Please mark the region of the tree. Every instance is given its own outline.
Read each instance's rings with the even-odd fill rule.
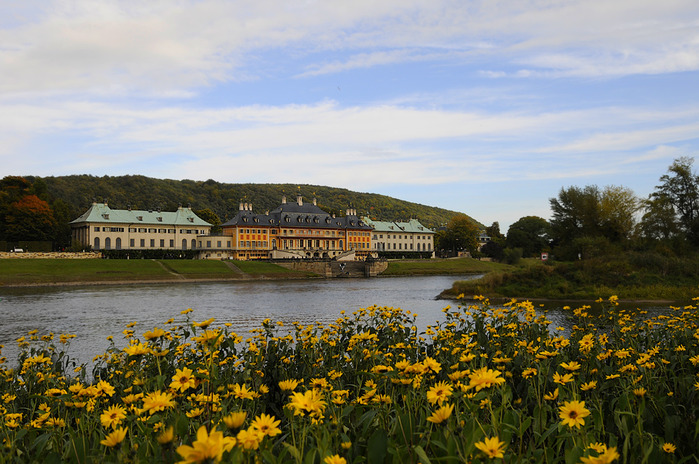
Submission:
[[[674,160],[673,164],[668,169],[668,173],[660,177],[661,184],[656,187],[656,192],[650,195],[652,199],[662,199],[673,206],[681,229],[692,243],[699,244],[699,178],[692,170],[693,158],[683,157]]]
[[[600,228],[603,236],[612,242],[619,242],[630,238],[635,228],[636,222],[636,214],[639,210],[640,202],[631,189],[621,186],[606,186],[602,193],[599,202]]]
[[[477,238],[479,233],[479,228],[475,222],[469,217],[463,214],[456,214],[447,224],[445,233],[439,237],[440,241],[440,248],[450,250],[454,254],[460,251],[466,251],[473,252],[477,250],[478,246],[478,242]]]
[[[601,235],[600,224],[600,192],[597,186],[590,185],[583,188],[576,187],[562,188],[557,198],[550,199],[551,208],[553,215],[550,225],[552,237],[555,242],[564,244],[570,243],[576,238],[586,236],[594,236]]]
[[[8,209],[5,218],[5,233],[7,241],[40,241],[53,240],[53,236],[55,225],[55,220],[50,207],[47,202],[33,195],[26,195],[19,200],[11,204]]]
[[[561,190],[558,197],[550,200],[553,217],[551,221],[551,229],[552,237],[557,244],[570,244],[573,240],[584,237],[602,237],[612,242],[619,242],[629,239],[633,232],[636,224],[635,216],[639,208],[639,201],[631,189],[620,186],[607,186],[601,192],[596,185],[590,185],[583,188],[573,187]]]
[[[550,226],[547,220],[536,216],[526,216],[521,218],[510,226],[507,234],[506,243],[508,248],[521,248],[524,257],[539,257],[541,252],[549,248],[549,242]]]
[[[206,208],[201,210],[195,210],[194,213],[203,220],[211,224],[212,226],[210,234],[216,234],[221,232],[221,221],[218,215],[209,208]]]
[[[669,240],[674,237],[679,233],[679,225],[677,222],[674,207],[667,196],[663,195],[654,196],[652,194],[650,198],[642,202],[642,206],[645,211],[638,226],[639,231],[639,235],[647,239],[656,240]]]

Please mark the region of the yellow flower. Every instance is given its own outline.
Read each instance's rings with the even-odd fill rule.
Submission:
[[[165,336],[166,332],[162,329],[155,327],[152,331],[148,331],[143,334],[144,338],[147,340],[158,338]]]
[[[427,418],[427,421],[431,422],[435,424],[439,424],[446,420],[451,416],[454,406],[448,404],[443,406],[434,412],[431,416]]]
[[[183,392],[190,388],[194,388],[196,385],[196,379],[193,375],[193,371],[185,366],[183,369],[177,369],[175,374],[172,378],[172,380],[170,384],[170,388],[174,390],[179,390]]]
[[[302,393],[296,392],[291,395],[290,402],[288,406],[294,410],[294,415],[300,415],[306,413],[313,417],[321,417],[327,403],[323,401],[321,393],[317,390],[312,389]]]
[[[231,437],[224,437],[222,432],[218,431],[214,428],[209,435],[205,426],[201,426],[198,430],[197,435],[197,439],[191,446],[185,445],[179,446],[176,450],[178,454],[183,457],[182,463],[201,463],[210,460],[216,462],[220,461],[224,452],[235,446],[235,439]]]
[[[595,389],[597,385],[597,381],[589,381],[591,382],[583,383],[580,387],[580,389],[583,391],[587,391]]]
[[[674,444],[670,443],[664,443],[662,448],[664,452],[669,453],[673,453],[676,451],[676,447]]]
[[[289,379],[281,381],[278,384],[280,389],[283,391],[292,391],[296,389],[300,382],[299,380],[293,379]]]
[[[573,379],[573,375],[569,373],[566,374],[562,376],[556,372],[553,376],[553,381],[556,383],[563,385],[572,381]]]
[[[247,413],[239,411],[237,412],[233,412],[224,417],[223,420],[226,425],[229,429],[233,429],[240,428],[246,419]]]
[[[522,373],[522,377],[526,379],[531,377],[537,374],[537,372],[538,372],[536,368],[527,368],[529,369],[525,369]]]
[[[121,423],[121,422],[126,416],[126,409],[122,407],[117,405],[113,405],[107,409],[101,414],[100,419],[102,426],[106,428],[114,428]]]
[[[323,462],[326,464],[346,464],[346,459],[336,454],[334,455],[325,457]]]
[[[151,414],[156,412],[165,410],[167,408],[171,408],[175,406],[175,402],[173,399],[171,394],[167,392],[162,392],[159,390],[145,396],[143,400],[143,409]]]
[[[428,401],[432,404],[437,403],[441,405],[448,397],[452,395],[453,389],[449,383],[445,381],[441,381],[429,389],[426,395]]]
[[[172,442],[174,439],[174,427],[170,426],[157,436],[157,440],[161,445],[165,445]]]
[[[485,367],[474,371],[469,375],[470,381],[467,389],[476,388],[476,392],[486,388],[488,388],[494,385],[498,385],[504,383],[505,379],[499,376],[503,373],[497,370],[492,370]]]
[[[644,397],[647,392],[647,390],[645,388],[641,387],[633,390],[634,395],[640,397]]]
[[[578,370],[582,367],[581,366],[578,362],[574,361],[569,362],[571,363],[561,363],[561,367],[569,371],[574,371]]]
[[[129,346],[122,350],[130,356],[137,356],[146,354],[150,352],[150,348],[146,345],[140,343],[136,343]]]
[[[603,447],[603,451],[601,451],[597,448],[592,448],[600,454],[596,457],[591,456],[587,457],[581,457],[581,464],[608,464],[619,458],[620,454],[616,451],[616,447],[607,448],[604,444]]]
[[[559,394],[559,388],[557,388],[552,392],[544,395],[544,399],[546,400],[553,401],[557,399]]]
[[[236,437],[239,445],[245,449],[258,449],[260,443],[265,436],[259,431],[251,427],[239,431]]]
[[[250,389],[244,384],[242,386],[236,382],[233,387],[233,396],[240,399],[249,399],[251,400],[255,398],[255,392]]]
[[[263,413],[259,416],[255,418],[251,424],[251,427],[256,430],[265,435],[272,437],[277,435],[282,432],[278,427],[280,420],[275,421],[275,417]]]
[[[110,447],[114,447],[118,445],[123,441],[125,437],[127,432],[127,428],[120,428],[116,429],[106,436],[106,438],[100,441],[101,444]]]
[[[485,455],[492,459],[495,458],[503,458],[505,449],[505,443],[500,441],[498,437],[497,436],[490,438],[486,438],[482,441],[475,443],[475,447],[482,451]]]
[[[590,411],[585,408],[585,401],[572,401],[568,402],[566,401],[563,406],[559,407],[559,416],[562,420],[562,423],[571,427],[575,427],[580,428],[581,425],[585,425],[584,418],[590,415]]]

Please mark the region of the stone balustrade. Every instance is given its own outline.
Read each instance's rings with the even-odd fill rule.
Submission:
[[[0,252],[0,259],[12,258],[19,259],[97,259],[102,257],[101,253],[97,252]]]

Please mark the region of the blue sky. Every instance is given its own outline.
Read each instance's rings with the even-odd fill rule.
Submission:
[[[320,184],[382,194],[467,213],[486,225],[498,220],[504,230],[523,215],[550,217],[549,200],[565,186],[624,185],[644,199],[677,156],[696,156],[699,145],[699,3],[695,0],[468,1],[412,0],[295,1],[259,0],[251,2],[209,0],[83,1],[24,0],[0,5],[0,175],[144,175],[161,178],[239,182]]]

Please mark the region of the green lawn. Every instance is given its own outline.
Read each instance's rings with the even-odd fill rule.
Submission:
[[[235,277],[237,274],[228,266],[223,261],[217,260],[182,260],[172,259],[170,260],[159,260],[163,265],[172,271],[185,277],[198,278],[218,278]]]
[[[388,269],[380,275],[438,275],[461,274],[472,274],[487,273],[495,271],[499,271],[512,268],[512,266],[495,262],[481,261],[470,258],[454,258],[450,259],[410,260],[389,261]]]
[[[165,280],[172,279],[172,275],[156,262],[149,260],[116,260],[86,259],[82,260],[72,259],[0,259],[0,285],[82,282],[133,280]]]

